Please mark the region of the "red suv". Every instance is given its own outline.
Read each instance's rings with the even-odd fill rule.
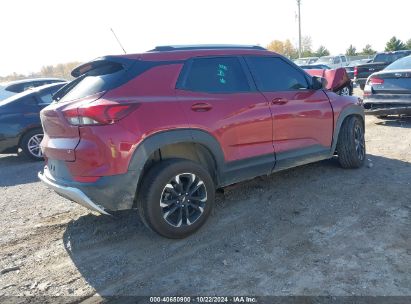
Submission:
[[[363,109],[359,98],[338,95],[323,89],[324,83],[320,78],[312,77],[286,58],[257,46],[164,46],[142,54],[103,57],[77,67],[71,74],[77,78],[57,92],[53,103],[40,112],[45,135],[41,145],[46,162],[43,173],[39,172],[39,178],[59,194],[90,209],[107,215],[111,211],[137,208],[145,224],[164,237],[179,238],[187,236],[202,226],[210,214],[214,205],[215,189],[285,169],[337,156],[343,168],[359,168],[365,160],[364,121]]]

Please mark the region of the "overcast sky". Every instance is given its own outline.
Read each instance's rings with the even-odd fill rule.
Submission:
[[[118,54],[122,52],[110,30],[112,26],[128,53],[136,53],[148,50],[157,45],[211,43],[258,44],[265,46],[274,39],[289,39],[297,46],[298,30],[296,16],[297,9],[296,0],[159,0],[103,0],[99,1],[87,0],[2,0],[0,6],[1,11],[0,24],[0,76],[4,76],[13,72],[26,73],[38,71],[43,65],[62,63],[72,61],[86,61],[106,54]],[[359,50],[369,43],[375,50],[383,50],[387,40],[394,35],[401,39],[406,40],[411,38],[410,0],[377,1],[373,0],[302,0],[302,34],[311,36],[314,49],[323,43],[333,54],[344,53],[351,42]]]

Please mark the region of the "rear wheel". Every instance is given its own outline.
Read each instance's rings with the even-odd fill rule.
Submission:
[[[20,143],[20,148],[21,148],[24,155],[29,158],[36,161],[43,160],[42,150],[41,152],[40,144],[43,138],[43,131],[40,129],[36,129],[28,131],[25,135],[24,133]]]
[[[139,190],[137,205],[140,215],[142,219],[148,227],[163,236],[170,238],[183,238],[188,236],[198,230],[205,222],[209,216],[214,206],[215,194],[215,187],[209,172],[200,165],[191,161],[179,159],[171,159],[159,163],[153,166],[143,178],[143,182]]]
[[[341,127],[339,135],[337,144],[338,158],[340,163],[343,168],[357,168],[361,167],[364,163],[366,150],[365,146],[364,127],[362,120],[356,116],[351,116],[345,119]]]

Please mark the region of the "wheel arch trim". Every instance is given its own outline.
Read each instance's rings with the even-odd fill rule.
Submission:
[[[209,133],[201,130],[188,128],[186,129],[181,129],[159,132],[149,136],[140,143],[134,151],[129,164],[128,171],[137,171],[139,176],[139,180],[141,180],[140,174],[142,173],[147,161],[152,154],[163,147],[174,144],[185,143],[199,144],[205,147],[209,151],[215,162],[216,168],[216,175],[219,181],[221,171],[224,166],[224,154],[220,145],[215,137]]]
[[[356,115],[361,117],[364,125],[365,125],[364,112],[364,110],[362,106],[353,104],[344,108],[340,113],[337,120],[333,134],[333,139],[330,153],[330,157],[332,157],[336,149],[339,133],[343,123],[346,118],[350,116]]]

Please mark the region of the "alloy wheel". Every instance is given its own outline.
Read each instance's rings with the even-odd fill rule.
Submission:
[[[163,190],[160,201],[160,206],[162,210],[164,220],[170,225],[176,227],[190,226],[200,218],[204,211],[207,200],[207,191],[204,182],[199,177],[192,173],[183,173],[177,175],[167,183]]]
[[[343,96],[348,96],[350,95],[350,91],[349,87],[345,87],[340,90],[340,95]]]
[[[359,159],[359,160],[363,160],[365,156],[365,141],[364,134],[363,130],[361,126],[357,124],[354,129],[354,133],[355,147],[357,155]]]
[[[43,138],[43,134],[35,134],[28,140],[27,147],[30,154],[37,158],[41,158],[42,156],[42,152],[40,146],[40,144]]]

